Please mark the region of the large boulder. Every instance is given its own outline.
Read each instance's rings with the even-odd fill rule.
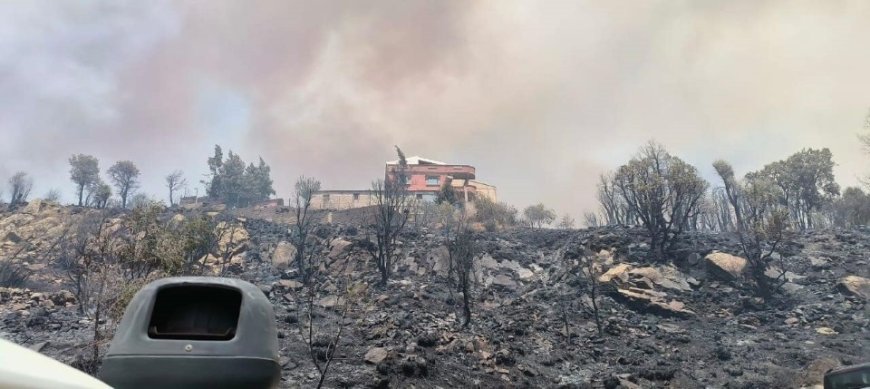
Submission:
[[[621,282],[628,282],[628,276],[627,272],[630,270],[631,266],[628,264],[619,264],[612,267],[606,272],[599,277],[599,282],[606,283],[614,281]]]
[[[246,247],[249,237],[248,231],[240,224],[232,224],[225,222],[219,222],[215,229],[217,233],[220,234],[220,239],[218,243],[218,249],[222,252],[230,251],[235,252],[242,250]]]
[[[729,281],[742,277],[747,265],[747,260],[744,258],[721,252],[713,252],[705,257],[706,266],[708,273],[713,276],[724,280]]]
[[[478,268],[484,271],[487,271],[493,274],[498,273],[504,273],[505,270],[514,273],[517,279],[523,281],[531,281],[535,276],[535,272],[532,270],[524,267],[514,260],[502,259],[501,261],[497,260],[487,253],[477,261]]]
[[[375,347],[368,350],[365,355],[364,358],[365,361],[372,364],[378,364],[385,360],[388,357],[389,353],[387,349],[380,347]]]
[[[617,264],[599,277],[598,281],[602,283],[611,283],[620,288],[637,287],[643,289],[666,289],[682,291],[690,291],[691,287],[682,273],[672,266],[665,266],[657,268],[649,266],[645,267],[633,268],[628,264]]]
[[[334,238],[330,243],[331,250],[327,257],[332,259],[336,259],[350,251],[353,242],[340,238]]]
[[[858,276],[850,275],[841,279],[838,284],[839,288],[844,292],[870,301],[870,279]]]
[[[683,291],[691,291],[690,286],[681,272],[675,268],[667,266],[659,269],[652,267],[646,267],[631,269],[628,273],[630,281],[634,284],[638,286],[648,285],[648,288],[655,286],[660,288]]]
[[[280,241],[277,245],[271,257],[272,265],[277,268],[281,269],[285,269],[289,267],[296,253],[296,250],[294,246],[288,242],[284,241]]]
[[[621,299],[629,305],[633,306],[637,309],[643,311],[648,311],[655,314],[666,316],[688,317],[696,315],[693,311],[685,308],[685,304],[676,300],[672,300],[668,301],[666,293],[634,288],[627,289],[617,289],[616,297]]]
[[[437,274],[442,276],[446,276],[448,272],[449,264],[449,253],[448,248],[444,245],[440,245],[430,250],[430,259],[433,264],[432,270]]]
[[[37,215],[42,211],[46,204],[40,199],[36,199],[31,201],[25,206],[21,212],[25,214],[33,215]]]
[[[518,288],[518,283],[508,276],[503,274],[499,274],[492,278],[490,284],[495,285],[501,286],[512,290]]]

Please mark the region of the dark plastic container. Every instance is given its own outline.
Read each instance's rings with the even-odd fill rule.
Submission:
[[[210,277],[180,277],[157,280],[144,287],[131,299],[98,374],[101,380],[116,388],[268,388],[276,386],[280,378],[277,336],[274,312],[271,303],[256,286],[242,280]]]
[[[865,388],[870,387],[870,363],[863,363],[858,365],[844,366],[832,369],[827,372],[824,377],[824,389],[844,389]]]

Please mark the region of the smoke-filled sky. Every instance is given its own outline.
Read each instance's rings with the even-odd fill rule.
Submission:
[[[393,144],[409,154],[476,166],[479,178],[498,187],[499,198],[521,207],[540,201],[575,217],[596,206],[594,186],[598,175],[623,163],[647,140],[654,139],[713,179],[712,160],[730,159],[740,174],[807,147],[830,147],[838,164],[835,172],[841,184],[854,185],[870,168],[857,140],[870,104],[870,1],[412,1],[247,0],[227,1],[63,1],[11,0],[0,3],[0,188],[16,170],[27,170],[35,179],[34,196],[58,187],[68,202],[74,198],[67,160],[73,152],[97,155],[104,171],[116,160],[129,159],[140,165],[144,190],[164,199],[163,177],[175,168],[185,170],[192,195],[206,170],[206,161],[216,143],[236,151],[248,162],[262,156],[271,166],[278,196],[287,197],[297,175],[320,177],[327,189],[365,188],[383,173],[383,162],[394,158]]]

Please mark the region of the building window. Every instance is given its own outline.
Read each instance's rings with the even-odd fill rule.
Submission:
[[[360,194],[358,193],[354,193],[353,195],[353,199],[354,201],[358,201],[360,196]]]
[[[426,176],[426,185],[429,186],[436,186],[440,184],[440,177],[438,176]]]
[[[322,200],[324,204],[328,204],[330,200],[330,195],[328,194],[323,194],[322,196]]]
[[[421,194],[416,194],[416,198],[418,199],[422,199],[423,197],[423,195]]]

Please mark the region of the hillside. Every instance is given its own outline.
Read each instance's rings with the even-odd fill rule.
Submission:
[[[336,217],[337,223],[318,227],[315,238],[326,281],[315,297],[314,323],[324,336],[335,333],[338,323],[345,327],[325,385],[329,387],[550,387],[581,388],[714,387],[733,388],[795,387],[819,385],[822,372],[833,366],[870,361],[870,333],[867,300],[870,296],[869,232],[825,230],[794,234],[779,252],[788,279],[775,301],[765,304],[747,287],[738,259],[717,253],[739,254],[737,241],[729,234],[691,233],[682,238],[668,261],[648,263],[646,237],[641,229],[609,227],[583,230],[522,229],[477,233],[472,289],[472,322],[464,329],[461,324],[461,300],[446,280],[448,255],[444,239],[436,228],[410,228],[401,238],[401,255],[389,284],[379,287],[377,270],[367,251],[363,230],[349,217]],[[32,274],[21,287],[0,288],[0,336],[84,369],[93,338],[93,316],[80,311],[71,283],[58,259],[58,241],[93,210],[35,202],[17,211],[0,213],[0,260]],[[257,284],[274,304],[279,331],[285,387],[314,387],[319,377],[311,359],[300,321],[304,307],[300,300],[301,283],[288,245],[289,235],[285,220],[245,211],[242,216],[223,213],[244,229],[237,235],[244,241],[232,254],[226,274]],[[590,249],[603,274],[597,278],[603,335],[599,336],[589,305],[588,285],[571,264]],[[353,286],[355,303],[342,315],[348,296],[339,285]],[[194,217],[193,213],[166,213],[162,219],[177,220]],[[107,223],[121,223],[130,214],[117,211]],[[117,319],[108,314],[101,319],[109,329]]]

